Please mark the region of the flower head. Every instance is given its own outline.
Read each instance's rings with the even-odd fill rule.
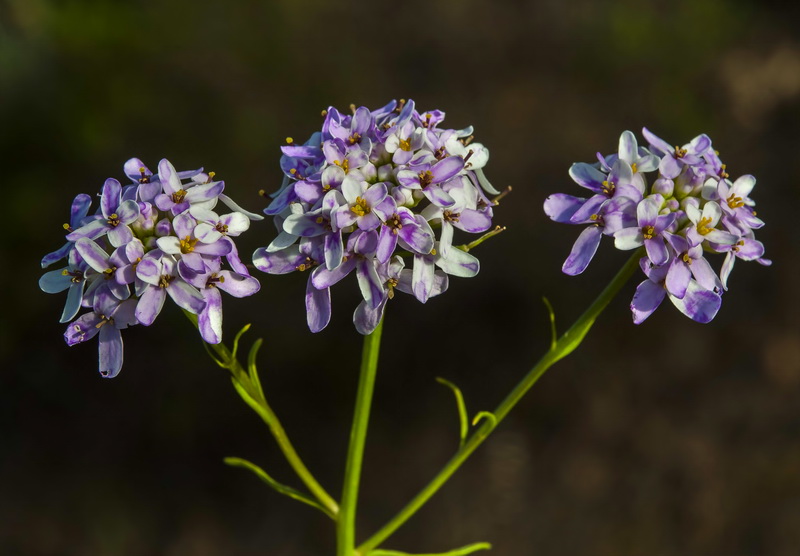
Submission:
[[[474,276],[480,267],[476,258],[453,244],[454,229],[476,234],[491,228],[493,201],[486,195],[498,195],[481,171],[488,160],[488,149],[472,141],[472,128],[458,130],[442,128],[444,113],[437,110],[419,113],[412,101],[392,102],[378,110],[352,107],[349,115],[332,107],[325,111],[322,128],[300,146],[290,139],[282,149],[281,165],[285,180],[264,212],[274,216],[279,235],[267,246],[255,251],[253,261],[258,269],[271,274],[310,271],[305,295],[309,328],[316,333],[328,324],[331,312],[330,287],[354,272],[363,298],[353,317],[358,332],[368,335],[378,324],[386,304],[396,290],[412,294],[423,303],[447,288],[447,275]],[[413,262],[413,271],[405,268],[404,257]]]
[[[577,163],[568,172],[574,181],[592,193],[588,198],[554,193],[544,203],[544,211],[553,221],[587,226],[580,235],[563,267],[565,273],[573,275],[583,272],[595,254],[603,235],[612,236],[617,249],[626,250],[644,246],[646,254],[641,265],[648,279],[639,285],[631,306],[635,323],[643,322],[667,296],[679,310],[697,322],[710,322],[720,308],[722,292],[727,289],[727,281],[736,259],[755,260],[767,266],[772,262],[763,257],[765,248],[755,237],[754,231],[765,224],[756,215],[750,195],[756,179],[748,174],[731,182],[726,169],[707,135],[699,135],[685,145],[673,147],[645,128],[642,132],[650,144],[649,149],[639,146],[633,133],[625,130],[620,137],[618,153],[606,156],[599,153],[595,164]],[[719,277],[704,256],[708,253],[726,254]]]
[[[45,267],[66,257],[69,266],[45,274],[40,281],[40,288],[49,294],[69,290],[61,319],[65,323],[75,318],[81,307],[91,309],[70,324],[64,336],[69,346],[99,336],[100,370],[103,376],[114,377],[122,367],[122,342],[120,330],[136,324],[152,325],[168,298],[187,311],[198,314],[201,334],[208,343],[220,343],[222,315],[219,288],[237,297],[251,295],[260,289],[258,281],[251,277],[239,258],[233,238],[248,229],[250,220],[263,218],[244,210],[223,194],[224,182],[213,180],[214,174],[200,171],[177,172],[167,159],[160,161],[158,175],[153,175],[141,160],[134,158],[125,163],[124,170],[132,183],[125,185],[110,177],[102,187],[97,211],[90,215],[91,197],[83,194],[76,197],[72,207],[70,223],[65,225],[67,244],[42,259]],[[214,211],[219,200],[232,211],[221,215]],[[225,262],[232,270],[222,269]]]

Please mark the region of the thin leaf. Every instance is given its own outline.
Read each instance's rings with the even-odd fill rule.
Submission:
[[[329,510],[314,500],[302,493],[288,486],[281,484],[268,475],[263,469],[249,461],[239,458],[229,457],[224,459],[224,463],[231,466],[247,469],[254,473],[265,483],[279,493],[304,503],[318,509],[333,519],[334,517]]]
[[[442,553],[436,553],[414,554],[405,552],[390,550],[386,550],[380,549],[369,552],[366,556],[465,556],[481,550],[489,550],[492,548],[491,544],[483,542],[485,543],[476,543],[446,552]]]
[[[237,357],[239,341],[243,334],[247,332],[252,325],[248,323],[242,327],[242,329],[238,332],[234,338],[232,345],[232,359],[235,359]]]
[[[467,436],[469,427],[468,422],[468,416],[466,407],[463,396],[459,388],[451,382],[441,377],[437,377],[436,381],[448,387],[453,391],[456,401],[459,418],[460,428],[460,440],[459,447],[463,447]]]
[[[497,423],[497,419],[495,415],[491,412],[487,411],[482,411],[475,415],[472,421],[472,425],[475,426],[482,420],[485,420],[489,422],[489,428],[487,434],[492,431],[495,427]]]
[[[224,369],[229,369],[228,363],[224,361],[217,357],[210,347],[209,344],[204,341],[202,341],[204,348],[213,361],[219,366]]]
[[[547,297],[543,297],[542,299],[548,310],[550,320],[551,330],[551,351],[555,350],[557,345],[557,331],[555,321],[555,316],[553,308],[550,302]]]
[[[553,351],[555,354],[553,360],[554,363],[567,356],[579,346],[595,322],[594,317],[583,321],[575,325],[561,337]]]
[[[248,355],[248,371],[251,382],[263,401],[265,399],[259,377],[256,364],[256,360],[258,352],[263,342],[262,338],[258,338],[252,345]]]
[[[272,426],[274,420],[272,414],[266,410],[262,402],[254,399],[246,389],[236,378],[232,377],[232,382],[237,392],[240,396],[265,422],[268,426]]]

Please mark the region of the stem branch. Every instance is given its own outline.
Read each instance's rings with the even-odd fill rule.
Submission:
[[[277,416],[267,402],[256,376],[255,380],[251,378],[236,356],[224,343],[210,344],[203,342],[210,354],[221,367],[228,369],[231,374],[237,392],[250,407],[256,411],[268,427],[271,433],[291,467],[313,495],[325,509],[327,514],[334,519],[339,510],[337,503],[318,482],[305,465],[293,446]],[[196,315],[183,311],[193,324],[197,327],[197,319]],[[238,335],[235,343],[239,344]]]
[[[497,407],[493,413],[485,415],[493,415],[494,419],[486,418],[465,443],[423,489],[383,527],[357,548],[357,554],[368,554],[380,545],[388,538],[427,502],[491,433],[499,422],[509,413],[525,394],[552,365],[569,354],[578,347],[598,316],[627,281],[638,267],[639,261],[643,254],[640,248],[630,258],[590,306],[558,340]]]

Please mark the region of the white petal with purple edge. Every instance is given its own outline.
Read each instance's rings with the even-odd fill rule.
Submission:
[[[143,325],[148,326],[152,324],[162,309],[166,296],[164,289],[157,286],[149,286],[142,294],[137,305],[135,313],[137,320]]]
[[[614,234],[615,244],[615,248],[622,250],[631,250],[641,246],[645,240],[641,228],[635,227],[628,228],[625,228],[618,231]]]
[[[681,299],[670,296],[672,303],[685,315],[697,322],[706,324],[711,321],[716,315],[721,305],[721,298],[718,294],[704,289],[695,282],[691,281],[687,289],[685,296]]]
[[[666,278],[666,287],[670,294],[678,298],[683,298],[691,278],[692,273],[688,265],[678,258],[675,258],[671,263]]]
[[[663,300],[666,294],[666,290],[660,285],[655,283],[648,279],[640,283],[636,290],[630,306],[633,316],[633,323],[640,324],[645,320],[656,310]]]
[[[173,301],[180,307],[188,311],[196,314],[203,310],[205,306],[205,301],[199,291],[184,281],[176,278],[172,280],[166,289]]]
[[[112,378],[116,376],[122,368],[123,358],[123,345],[120,331],[113,325],[106,323],[100,328],[98,353],[99,357],[99,371],[102,376],[108,378]]]
[[[218,344],[222,338],[222,309],[221,296],[219,292],[216,288],[207,288],[202,291],[202,295],[206,302],[205,307],[198,316],[198,327],[202,337],[208,344]]]
[[[429,257],[419,255],[415,255],[412,273],[412,289],[415,296],[420,302],[425,303],[429,298],[433,288],[434,276],[434,266]]]
[[[307,314],[307,323],[311,332],[319,332],[327,326],[330,320],[331,314],[331,307],[330,290],[327,288],[321,290],[313,287],[309,278],[306,290],[305,303]]]
[[[467,278],[473,277],[478,274],[480,267],[479,259],[460,249],[454,248],[450,250],[446,259],[440,256],[435,259],[436,266],[440,268],[446,273],[450,275]]]
[[[260,290],[260,283],[256,278],[248,276],[244,276],[240,274],[229,271],[222,271],[220,274],[225,280],[217,284],[218,288],[235,297],[240,298],[251,296]]]
[[[84,238],[80,238],[75,244],[77,251],[88,265],[97,272],[102,273],[109,267],[108,262],[109,255],[96,243],[90,239]]]
[[[362,259],[356,265],[356,275],[359,287],[363,297],[369,306],[373,308],[377,307],[380,302],[383,291],[383,286],[372,261],[367,259]]]

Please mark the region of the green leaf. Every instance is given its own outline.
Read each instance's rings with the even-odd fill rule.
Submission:
[[[229,364],[221,359],[217,357],[210,347],[209,344],[202,340],[201,340],[205,350],[212,360],[219,366],[224,369],[229,369]]]
[[[581,343],[594,324],[595,318],[588,318],[577,323],[564,334],[553,349],[553,364],[573,352]]]
[[[332,518],[335,516],[326,508],[314,500],[300,492],[288,486],[279,483],[266,473],[263,469],[249,461],[239,458],[229,457],[224,459],[224,463],[231,466],[243,468],[252,472],[256,475],[265,483],[276,491],[282,494],[316,508]]]
[[[256,365],[256,360],[258,352],[263,342],[262,338],[258,338],[252,345],[248,355],[248,373],[252,383],[262,400],[265,400]]]
[[[234,377],[232,377],[232,382],[237,392],[244,401],[263,419],[268,426],[272,426],[274,421],[273,416],[264,406],[262,401],[254,399],[242,384]]]
[[[466,441],[467,434],[469,429],[467,412],[463,396],[459,388],[451,382],[441,377],[437,377],[436,381],[448,387],[453,391],[456,401],[459,418],[460,428],[460,440],[459,447],[462,447]]]
[[[440,553],[436,553],[414,554],[400,551],[377,549],[368,553],[367,556],[465,556],[481,550],[489,550],[492,548],[491,544],[483,542],[484,543],[476,543],[446,552]]]
[[[482,411],[475,415],[472,421],[472,426],[477,426],[481,420],[485,420],[489,422],[489,428],[486,434],[492,431],[495,427],[497,423],[497,419],[495,415],[491,412],[486,411]]]
[[[551,330],[551,351],[555,350],[557,345],[557,331],[555,321],[555,316],[553,308],[550,302],[547,297],[543,297],[542,299],[548,310],[550,320]]]
[[[247,332],[250,328],[252,324],[245,324],[242,328],[236,335],[234,338],[232,346],[232,353],[231,358],[234,359],[237,357],[239,341],[243,334]]]

